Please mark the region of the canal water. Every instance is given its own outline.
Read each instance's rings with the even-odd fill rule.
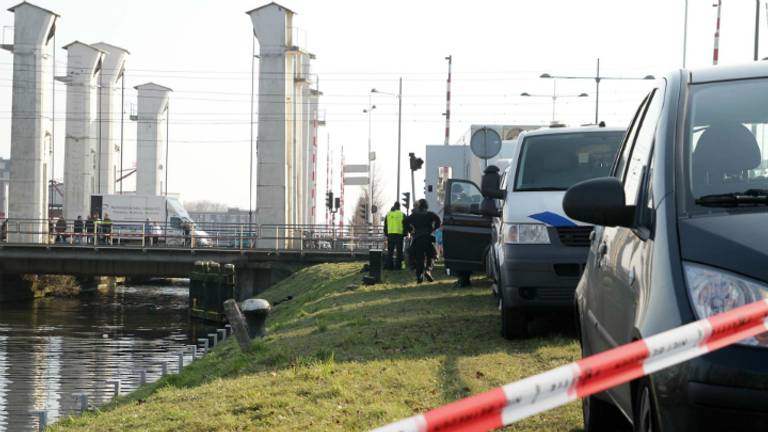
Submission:
[[[147,382],[155,381],[161,374],[162,363],[168,363],[168,372],[176,372],[179,352],[185,351],[185,365],[191,361],[191,353],[184,348],[216,328],[188,319],[188,287],[185,281],[173,281],[162,285],[119,286],[107,292],[85,294],[76,298],[48,298],[25,302],[0,304],[0,432],[37,431],[37,419],[32,413],[38,410],[46,410],[49,424],[59,418],[74,414],[79,410],[79,403],[74,394],[87,393],[90,405],[102,405],[113,397],[115,379],[121,382],[121,395],[138,387],[141,370],[146,370]]]

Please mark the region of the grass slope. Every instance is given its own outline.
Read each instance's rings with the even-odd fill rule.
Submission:
[[[442,278],[431,284],[416,285],[406,272],[386,273],[383,285],[347,287],[360,281],[360,264],[323,264],[302,270],[261,295],[272,303],[293,296],[273,308],[269,337],[255,343],[249,353],[241,354],[231,338],[180,374],[167,377],[95,412],[81,417],[62,420],[50,428],[55,431],[96,431],[139,430],[145,431],[366,430],[572,361],[578,357],[578,344],[571,338],[557,335],[510,342],[499,337],[499,315],[487,284],[481,281],[471,288],[452,288],[450,279]],[[579,403],[574,403],[526,420],[509,429],[519,431],[580,431],[581,415]]]

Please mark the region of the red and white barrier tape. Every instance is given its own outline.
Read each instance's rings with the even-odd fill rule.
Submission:
[[[579,361],[473,396],[434,409],[422,414],[407,418],[374,430],[374,432],[431,432],[488,431],[510,424],[519,420],[565,404],[579,398],[583,398],[660,370],[768,331],[768,299],[753,303],[585,358]]]

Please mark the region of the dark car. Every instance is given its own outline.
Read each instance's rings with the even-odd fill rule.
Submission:
[[[768,297],[768,140],[768,63],[677,72],[659,80],[637,110],[610,176],[573,185],[564,198],[564,211],[573,218],[600,226],[592,237],[586,269],[575,293],[583,356],[591,355]],[[614,431],[629,419],[638,431],[768,430],[768,335],[764,334],[588,398],[582,401],[586,431]]]

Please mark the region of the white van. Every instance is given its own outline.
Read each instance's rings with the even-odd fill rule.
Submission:
[[[600,127],[559,128],[541,129],[520,134],[511,163],[500,176],[496,167],[488,167],[483,179],[483,192],[472,181],[451,179],[446,192],[443,237],[446,266],[461,278],[474,271],[485,271],[494,280],[494,291],[498,296],[502,319],[502,334],[508,338],[522,336],[526,333],[529,316],[537,311],[572,308],[574,292],[586,260],[592,227],[578,223],[566,217],[562,207],[562,200],[566,190],[575,183],[608,174],[625,133],[625,129]],[[484,201],[477,200],[477,195],[484,195]]]

